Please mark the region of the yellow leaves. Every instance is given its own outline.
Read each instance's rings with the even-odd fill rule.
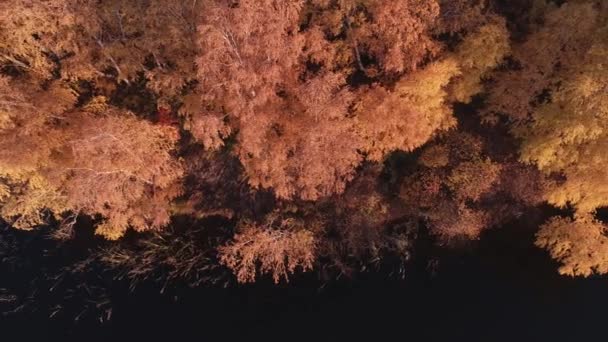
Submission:
[[[608,204],[608,188],[606,181],[608,174],[605,167],[608,158],[605,152],[608,145],[608,125],[606,124],[608,100],[608,94],[605,90],[605,80],[608,75],[608,69],[602,66],[608,54],[606,47],[594,46],[579,63],[570,66],[570,72],[564,73],[561,87],[552,94],[552,102],[540,106],[533,114],[534,121],[528,125],[514,131],[522,139],[521,160],[535,164],[545,173],[560,172],[567,176],[564,182],[547,193],[547,198],[550,203],[562,206],[572,203],[580,214],[592,212],[596,207]]]
[[[10,188],[8,185],[1,182],[0,183],[0,203],[9,197],[11,193]]]
[[[574,205],[578,215],[583,215],[592,212],[599,207],[608,205],[608,188],[605,181],[607,175],[604,163],[593,165],[587,165],[573,166],[565,171],[566,179],[565,181],[547,190],[546,195],[547,201],[552,204],[563,207],[569,204]]]
[[[496,66],[510,50],[509,35],[505,21],[498,20],[494,23],[490,23],[480,27],[474,32],[466,36],[461,44],[456,49],[455,54],[460,66],[464,69],[483,71]]]
[[[530,127],[524,127],[514,132],[519,136],[525,137],[521,149],[521,159],[526,162],[535,162],[541,170],[546,170],[550,172],[570,164],[574,161],[571,154],[569,159],[568,153],[564,150],[562,142],[562,131],[569,130],[572,132],[569,122],[563,122],[572,116],[565,113],[556,105],[549,105],[540,109],[537,113],[538,120]],[[585,135],[577,135],[584,139]],[[570,135],[570,140],[576,136]],[[573,152],[576,158],[576,148]],[[576,123],[574,125],[581,125]]]
[[[43,210],[48,209],[58,215],[67,209],[65,206],[65,201],[52,185],[39,178],[37,183],[35,178],[30,182],[16,182],[12,184],[12,189],[8,197],[4,201],[0,207],[0,215],[15,228],[28,230],[45,223],[46,219]]]
[[[563,263],[559,273],[574,276],[608,273],[608,240],[605,235],[605,225],[593,219],[591,215],[599,207],[608,205],[608,173],[606,169],[608,142],[608,94],[606,84],[608,73],[605,62],[608,57],[606,7],[592,1],[570,1],[560,6],[542,5],[545,14],[541,24],[533,24],[533,33],[528,36],[527,40],[513,47],[513,59],[521,68],[500,72],[495,75],[495,84],[488,100],[490,112],[506,114],[518,122],[512,132],[521,139],[520,160],[533,164],[546,175],[559,175],[555,181],[542,186],[543,197],[551,204],[562,207],[571,206],[575,209],[574,219],[554,218],[543,225],[537,236],[537,245],[548,250],[552,257]]]
[[[573,68],[578,68],[593,44],[605,39],[601,32],[602,25],[598,21],[598,17],[605,15],[598,11],[591,2],[579,3],[573,3],[569,1],[558,7],[551,6],[547,8],[543,19],[538,21],[544,23],[530,34],[525,41],[512,47],[512,58],[521,68],[497,72],[494,76],[496,83],[490,91],[487,112],[505,114],[517,121],[526,120],[534,111],[539,99],[549,96],[553,97],[553,92],[561,89],[561,83],[565,78],[569,78]]]
[[[108,99],[104,96],[96,96],[91,99],[87,104],[83,106],[83,111],[93,114],[101,115],[102,114],[108,110]]]
[[[454,80],[450,87],[450,95],[456,101],[467,103],[471,101],[472,96],[481,92],[483,88],[481,83],[488,72],[499,64],[502,60],[510,51],[509,34],[505,23],[501,21],[497,23],[491,23],[481,27],[475,32],[470,35],[465,37],[464,41],[457,47],[453,57],[457,59],[461,70],[461,75]]]
[[[431,64],[424,69],[410,75],[396,85],[395,92],[408,103],[409,110],[423,115],[425,120],[428,124],[431,132],[437,130],[445,130],[454,126],[456,122],[452,115],[451,109],[448,105],[445,87],[455,75],[461,74],[457,62],[451,59],[446,59]]]
[[[608,188],[605,184],[605,180],[607,176],[605,168],[606,159],[604,158],[602,163],[587,163],[587,159],[591,161],[596,158],[584,151],[572,151],[565,148],[564,149],[552,154],[550,149],[544,150],[545,154],[536,153],[534,157],[539,158],[535,161],[541,170],[550,171],[560,171],[564,173],[566,177],[565,181],[554,187],[546,193],[546,197],[549,203],[563,207],[570,203],[574,205],[577,211],[583,213],[591,212],[597,207],[608,204]],[[522,154],[522,158],[526,158],[527,154]],[[605,149],[606,145],[604,142],[603,146]],[[526,153],[529,149],[522,151]],[[597,145],[593,143],[589,145]]]
[[[12,119],[7,112],[0,112],[0,131],[4,129],[11,128],[13,127],[13,124]]]
[[[588,216],[586,217],[580,217],[575,220],[567,218],[554,217],[542,226],[536,237],[536,245],[549,251],[552,257],[562,263],[559,272],[564,275],[575,276],[589,276],[593,274],[603,274],[608,273],[608,239],[605,225]]]
[[[98,225],[97,225],[95,230],[95,234],[102,236],[109,240],[117,240],[123,236],[127,230],[128,225],[119,225],[115,222],[104,222]]]
[[[430,116],[439,116],[434,114],[438,112],[445,115],[447,111],[445,105],[446,101],[444,88],[454,76],[462,74],[457,61],[449,58],[436,62],[432,63],[422,70],[413,73],[403,78],[395,87],[395,93],[399,96],[406,99],[415,111],[419,111]]]
[[[589,98],[596,95],[601,95],[601,92],[606,88],[605,82],[603,82],[592,75],[588,74],[584,74],[579,76],[577,80],[574,81],[574,92],[579,93],[580,96],[584,98]],[[605,110],[605,108],[595,108],[598,110]]]
[[[386,154],[398,149],[409,151],[421,145],[430,139],[434,132],[451,128],[456,123],[451,110],[446,101],[447,94],[444,88],[449,82],[452,77],[458,74],[458,66],[454,60],[449,59],[433,63],[423,69],[406,76],[397,82],[393,91],[378,87],[372,88],[366,92],[357,108],[357,129],[359,133],[366,141],[364,148],[367,153],[367,158],[376,161],[382,160]]]
[[[0,63],[12,65],[44,79],[51,78],[55,65],[48,55],[53,54],[61,55],[76,46],[75,36],[77,17],[74,10],[75,1],[69,0],[43,1],[9,0],[0,2]]]

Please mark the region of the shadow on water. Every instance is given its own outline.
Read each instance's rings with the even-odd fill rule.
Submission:
[[[157,286],[143,286],[133,293],[118,285],[113,291],[115,305],[112,321],[103,325],[90,323],[73,325],[60,319],[49,320],[44,313],[35,313],[26,317],[3,318],[4,333],[25,339],[66,337],[91,340],[127,339],[216,340],[232,340],[257,337],[273,340],[353,340],[395,337],[419,340],[445,340],[526,341],[531,339],[566,341],[592,339],[603,327],[603,310],[608,304],[607,282],[605,278],[577,279],[562,277],[556,273],[556,265],[546,253],[533,245],[535,229],[547,216],[556,214],[548,208],[539,208],[534,212],[504,227],[487,231],[480,240],[465,247],[435,249],[429,244],[418,249],[404,280],[388,276],[386,272],[371,272],[359,275],[356,279],[343,279],[323,284],[312,274],[296,277],[288,284],[275,285],[268,281],[240,287],[180,289],[179,293],[159,294]],[[435,273],[428,265],[434,265]]]

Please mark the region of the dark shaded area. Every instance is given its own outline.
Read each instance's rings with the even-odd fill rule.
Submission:
[[[608,223],[608,207],[599,207],[601,208],[597,208],[595,212],[595,218],[599,221],[605,224]]]
[[[110,98],[110,104],[111,104],[119,108],[125,108],[135,113],[142,118],[150,120],[154,117],[157,111],[156,95],[146,87],[147,81],[142,73],[139,78],[128,83],[124,82],[119,83],[117,88]]]
[[[349,339],[386,340],[390,338],[441,341],[449,340],[520,341],[540,340],[565,341],[584,341],[600,337],[603,329],[603,308],[608,305],[607,280],[603,277],[580,279],[561,277],[555,272],[556,266],[545,252],[533,246],[533,236],[540,220],[554,214],[549,208],[540,208],[506,227],[487,231],[480,240],[462,248],[439,248],[420,240],[403,280],[389,274],[390,264],[384,269],[357,275],[355,279],[342,279],[322,284],[314,273],[297,277],[288,284],[275,285],[266,280],[247,286],[223,288],[179,288],[159,295],[159,284],[149,283],[130,293],[125,283],[110,284],[114,307],[112,320],[102,325],[92,319],[75,323],[69,316],[59,315],[52,319],[43,311],[3,317],[1,323],[2,334],[10,340],[85,340],[89,341],[128,340],[218,340],[229,341],[238,339],[339,341]],[[16,274],[3,267],[0,277],[3,283]],[[21,253],[39,253],[22,249]]]

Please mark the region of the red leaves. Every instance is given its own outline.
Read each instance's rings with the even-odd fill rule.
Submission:
[[[179,126],[179,121],[177,117],[174,112],[171,111],[171,109],[161,106],[160,106],[156,114],[156,124],[160,125],[169,126]]]

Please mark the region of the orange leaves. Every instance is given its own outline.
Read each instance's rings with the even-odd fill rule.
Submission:
[[[65,195],[70,209],[92,215],[100,214],[108,220],[99,228],[102,234],[110,238],[120,237],[129,225],[138,230],[162,228],[169,222],[169,202],[181,193],[179,182],[184,173],[180,162],[173,157],[172,152],[177,136],[173,128],[156,126],[136,119],[129,114],[106,111],[105,117],[92,117],[83,112],[79,119],[73,119],[73,131],[63,133],[74,134],[68,141],[65,159],[51,169],[51,174],[60,191]]]
[[[278,4],[270,0],[263,2],[241,1],[237,7],[210,0],[199,29],[199,42],[202,53],[198,61],[202,111],[206,115],[193,115],[191,130],[208,147],[218,147],[224,131],[212,117],[225,117],[231,132],[236,132],[236,152],[243,165],[253,187],[272,188],[280,198],[312,200],[342,192],[362,160],[381,161],[394,150],[410,151],[425,143],[437,132],[453,127],[455,122],[452,112],[448,87],[465,69],[472,74],[473,89],[467,89],[467,97],[481,91],[479,80],[487,70],[497,64],[505,48],[502,27],[486,26],[472,38],[474,47],[489,40],[496,52],[479,65],[465,58],[467,53],[454,54],[450,57],[438,58],[440,44],[431,39],[430,33],[440,13],[439,3],[434,0],[416,1],[371,1],[362,3],[349,0],[335,2],[315,1],[303,3],[297,1]],[[371,84],[363,86],[352,79],[356,74],[365,74]]]
[[[486,228],[490,222],[488,213],[468,207],[462,203],[457,203],[445,200],[440,202],[428,212],[427,216],[432,232],[440,237],[444,241],[448,241],[453,238],[478,239],[482,230]]]
[[[277,86],[292,80],[294,69],[303,45],[303,36],[297,33],[299,1],[281,2],[268,0],[262,1],[243,1],[235,8],[221,1],[210,0],[206,2],[205,14],[198,28],[201,53],[197,62],[199,77],[204,99],[222,101],[227,110],[233,115],[240,116],[251,112],[257,106],[264,106],[276,96]]]
[[[22,229],[45,223],[44,214],[102,216],[97,232],[109,238],[120,238],[129,226],[137,230],[159,229],[170,223],[172,213],[197,216],[224,214],[242,222],[234,241],[220,248],[221,262],[234,271],[240,282],[252,282],[261,274],[271,274],[276,283],[300,269],[310,270],[317,256],[341,256],[344,266],[353,260],[375,259],[391,247],[406,256],[411,233],[424,223],[442,241],[458,237],[477,238],[482,230],[525,206],[533,206],[545,199],[556,205],[574,204],[580,216],[608,203],[605,169],[607,141],[606,57],[605,6],[592,1],[570,1],[560,7],[546,4],[544,20],[529,24],[531,34],[511,45],[506,22],[493,13],[486,0],[311,0],[93,1],[71,0],[42,1],[7,0],[0,3],[0,215]],[[488,120],[504,113],[518,125],[513,131],[522,140],[521,157],[546,172],[562,172],[566,180],[549,189],[545,177],[535,169],[522,166],[496,142],[489,147],[500,151],[490,157],[478,135],[493,138],[467,118],[459,128],[454,115],[454,103],[468,103],[489,85]],[[588,245],[602,250],[603,226],[589,220],[591,243],[583,233],[582,222],[549,222],[538,241],[561,259],[582,259]],[[131,90],[146,92],[146,100],[132,104],[136,114],[108,105],[125,106],[118,93],[135,78],[143,82]],[[263,223],[249,223],[248,219],[296,203],[301,211],[286,218],[268,215]],[[566,272],[583,275],[605,266],[586,260]],[[396,151],[406,152],[411,162],[397,170]],[[150,115],[138,106],[159,109],[154,124],[141,119]],[[171,204],[186,191],[181,208]],[[565,253],[560,238],[573,246]],[[508,53],[511,64],[501,62]]]
[[[449,147],[443,144],[437,144],[424,148],[418,160],[419,163],[424,166],[430,168],[437,168],[446,166],[449,164],[449,160],[450,152]]]
[[[213,115],[193,115],[195,136],[207,146],[218,147],[223,132],[212,117],[225,117],[237,139],[236,151],[253,187],[272,188],[280,198],[314,200],[343,191],[362,160],[380,161],[395,150],[411,151],[428,141],[436,132],[446,130],[456,125],[450,102],[454,97],[471,96],[482,90],[480,80],[488,69],[497,65],[508,47],[504,27],[497,24],[483,26],[457,52],[438,59],[440,44],[431,39],[430,33],[440,13],[438,1],[372,1],[361,3],[354,1],[292,3],[293,7],[268,0],[267,7],[257,2],[243,1],[233,8],[219,1],[211,1],[199,27],[199,41],[202,51],[198,64],[202,107],[212,108]],[[482,51],[477,47],[486,43],[494,53],[485,54],[486,59],[479,61],[470,55]],[[352,79],[356,74],[365,74],[371,85],[361,85]],[[456,88],[464,82],[467,89]]]
[[[3,148],[0,154],[0,177],[7,179],[11,193],[2,205],[0,214],[17,227],[28,228],[43,223],[41,212],[45,209],[51,210],[57,216],[68,212],[102,216],[105,220],[98,228],[98,232],[110,238],[119,238],[129,226],[139,230],[160,228],[169,222],[169,202],[181,193],[180,181],[184,171],[181,162],[174,157],[173,152],[178,136],[176,128],[167,126],[155,125],[138,119],[131,113],[111,108],[102,100],[96,99],[80,110],[73,109],[74,95],[57,82],[30,99],[16,89],[8,90],[14,94],[11,106],[2,109],[16,125],[0,130],[0,144]],[[37,89],[33,88],[29,92],[36,93]],[[11,143],[18,138],[19,143]]]
[[[322,29],[330,38],[341,37],[335,45],[342,44],[349,48],[350,55],[348,60],[370,76],[381,74],[400,74],[415,70],[426,58],[434,56],[439,50],[440,45],[431,38],[430,31],[439,14],[439,3],[435,0],[411,1],[370,1],[362,2],[350,0],[345,0],[336,2],[318,1],[312,1],[307,13],[310,14],[309,25],[315,30]],[[364,65],[363,56],[369,57],[376,60],[378,64],[370,65]],[[337,64],[343,66],[342,62]]]
[[[439,15],[439,3],[435,0],[408,0],[404,1],[373,1],[366,7],[373,21],[366,25],[362,25],[355,30],[354,38],[363,48],[367,52],[379,60],[382,71],[389,73],[401,73],[416,70],[424,58],[435,55],[439,50],[439,44],[431,38],[429,32],[431,27]]]
[[[395,84],[393,91],[376,85],[362,94],[361,101],[356,108],[358,133],[367,141],[363,148],[367,153],[370,160],[379,161],[383,159],[386,154],[396,150],[410,151],[428,141],[435,131],[450,128],[455,122],[450,109],[446,100],[446,93],[444,88],[458,71],[457,65],[451,59],[431,64],[425,68],[404,77]]]
[[[189,129],[193,136],[205,146],[205,148],[212,149],[217,149],[225,144],[224,143],[223,139],[227,138],[231,132],[230,127],[225,124],[222,119],[212,114],[206,115],[199,115],[192,119]]]
[[[447,185],[456,196],[463,199],[470,199],[476,201],[480,199],[481,195],[491,190],[494,183],[498,181],[501,169],[500,165],[495,163],[488,159],[477,159],[479,160],[466,161],[459,164],[451,170],[447,180]]]
[[[412,174],[407,176],[401,186],[400,196],[415,215],[420,215],[428,222],[430,230],[444,241],[456,237],[477,238],[483,229],[493,224],[493,207],[481,204],[499,188],[503,167],[485,156],[482,150],[482,141],[477,137],[461,132],[452,132],[433,144],[424,148],[418,161],[421,167]]]
[[[254,282],[258,276],[267,274],[271,275],[276,284],[283,279],[289,281],[288,276],[300,268],[304,271],[312,269],[315,258],[315,241],[311,232],[304,230],[293,231],[277,230],[272,230],[254,225],[246,225],[234,238],[234,242],[220,248],[220,262],[233,270],[240,283]],[[282,226],[289,223],[283,222]]]
[[[435,30],[441,33],[448,33],[452,34],[457,33],[466,33],[476,28],[486,22],[492,16],[485,13],[488,6],[487,0],[439,0],[440,12],[440,16],[438,24]]]
[[[55,66],[49,55],[63,56],[66,52],[77,49],[79,42],[75,39],[78,35],[78,18],[74,11],[77,4],[77,0],[36,1],[18,0],[8,0],[0,2],[0,65],[11,65],[24,72],[28,72],[43,79],[52,78]]]
[[[348,181],[354,176],[355,167],[359,164],[362,158],[356,150],[361,141],[352,131],[349,121],[324,119],[316,122],[307,118],[288,118],[284,121],[280,121],[274,124],[267,123],[263,125],[243,127],[240,133],[241,145],[238,150],[239,156],[250,177],[249,182],[255,187],[273,188],[278,196],[284,198],[299,197],[309,201],[343,191]]]
[[[357,150],[362,140],[354,133],[353,122],[346,117],[348,106],[353,95],[341,86],[342,81],[335,75],[331,75],[302,84],[290,100],[282,105],[285,112],[269,113],[243,118],[239,138],[240,145],[237,152],[250,178],[250,184],[255,187],[272,187],[278,196],[284,198],[299,197],[305,199],[312,200],[343,191],[348,181],[353,177],[355,168],[360,162],[362,158]]]

